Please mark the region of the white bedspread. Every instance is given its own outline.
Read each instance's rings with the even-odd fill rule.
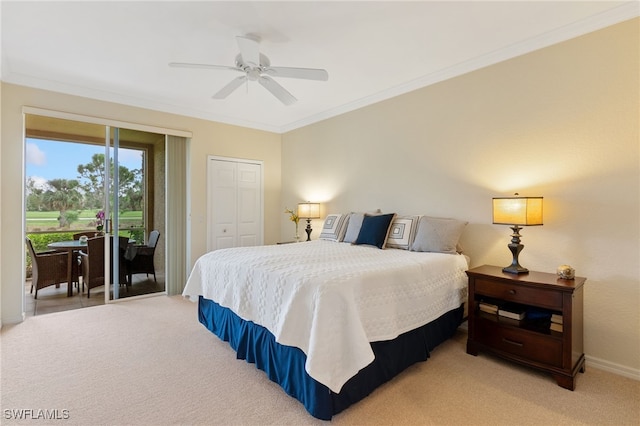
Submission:
[[[426,324],[465,301],[467,292],[467,258],[462,255],[411,252],[397,249],[381,249],[320,240],[304,243],[224,249],[207,253],[197,260],[182,294],[195,302],[200,295],[232,310],[242,318],[263,326],[269,330],[280,344],[298,347],[307,355],[306,370],[309,375],[335,392],[339,392],[344,383],[374,359],[369,342],[393,339],[402,333]]]

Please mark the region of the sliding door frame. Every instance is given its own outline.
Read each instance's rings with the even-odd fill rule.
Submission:
[[[190,185],[188,172],[189,146],[192,132],[104,118],[27,106],[22,106],[23,122],[23,151],[26,145],[26,115],[34,115],[82,122],[104,126],[110,128],[128,129],[165,135],[165,143],[167,151],[166,162],[167,170],[176,169],[180,171],[174,176],[183,179],[178,190],[166,187],[168,179],[164,180],[167,193],[167,197],[165,201],[166,221],[166,241],[170,241],[182,250],[167,250],[165,289],[164,294],[176,294],[181,290],[187,275],[187,267],[190,256],[190,205],[189,201]],[[24,195],[25,176],[26,172],[23,167],[22,186],[22,192]],[[176,196],[183,193],[183,198],[179,200],[171,200],[172,193]],[[22,213],[22,222],[24,228],[26,211],[23,206]],[[174,159],[170,158],[170,153],[176,156],[175,160],[179,160],[182,164],[174,164]],[[170,144],[178,144],[183,141],[183,146],[170,148]],[[179,256],[172,261],[168,256]],[[108,291],[105,291],[105,299],[108,299]],[[23,296],[22,310],[24,313],[24,298]],[[23,255],[23,272],[25,259]],[[128,299],[117,299],[121,301]],[[156,295],[161,293],[151,293]]]

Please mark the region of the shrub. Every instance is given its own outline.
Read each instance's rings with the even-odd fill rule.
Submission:
[[[142,228],[137,228],[131,227],[129,231],[129,238],[133,239],[137,242],[136,243],[140,244],[144,243],[144,229]]]

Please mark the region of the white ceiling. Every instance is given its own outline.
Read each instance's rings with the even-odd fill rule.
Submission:
[[[485,66],[638,16],[639,2],[591,1],[504,1],[490,2],[478,1],[344,2],[340,1],[254,2],[181,1],[101,2],[1,1],[2,81],[281,133]],[[210,97],[238,74],[232,71],[170,68],[168,62],[194,62],[233,66],[238,49],[234,36],[248,34],[261,37],[261,52],[270,58],[272,65],[326,69],[330,75],[327,82],[279,78],[279,82],[299,100],[293,106],[285,106],[254,81],[239,89],[224,100],[215,100]]]

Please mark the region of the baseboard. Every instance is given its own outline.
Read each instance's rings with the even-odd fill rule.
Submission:
[[[618,364],[595,357],[587,355],[585,356],[586,362],[586,366],[609,372],[626,377],[636,380],[640,381],[640,370],[632,368]]]
[[[26,316],[24,312],[23,313],[15,316],[2,318],[0,321],[0,325],[17,324],[23,322],[26,318]]]

